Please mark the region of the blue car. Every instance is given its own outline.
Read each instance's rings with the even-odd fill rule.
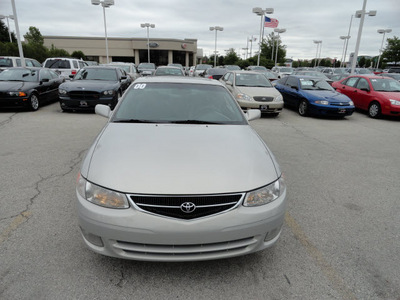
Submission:
[[[355,107],[350,98],[340,93],[335,91],[329,83],[323,79],[314,77],[290,75],[274,82],[274,87],[282,94],[285,106],[293,107],[296,108],[301,116],[313,115],[332,116],[341,116],[339,117],[350,116],[355,111]]]

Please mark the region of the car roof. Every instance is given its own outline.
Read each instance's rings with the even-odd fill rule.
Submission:
[[[138,83],[170,83],[191,84],[197,84],[210,85],[223,86],[223,84],[216,80],[194,77],[174,76],[168,77],[170,76],[153,76],[155,77],[148,76],[144,76],[146,77],[141,77],[135,80],[134,85]]]
[[[228,72],[238,74],[262,74],[259,72],[253,71],[237,70],[231,70],[227,72],[228,74]]]

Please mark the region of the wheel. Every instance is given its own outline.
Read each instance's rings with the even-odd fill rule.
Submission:
[[[301,100],[301,101],[298,107],[298,112],[300,116],[307,116],[308,112],[308,104],[306,100]]]
[[[29,99],[30,106],[30,110],[34,111],[38,110],[39,106],[39,99],[37,95],[36,94],[32,94]]]
[[[372,118],[379,118],[381,115],[381,107],[379,103],[377,102],[372,102],[369,107],[368,112],[369,116]]]

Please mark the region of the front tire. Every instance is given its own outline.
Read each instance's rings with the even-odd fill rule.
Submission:
[[[305,100],[301,100],[300,104],[299,102],[298,111],[299,115],[304,117],[308,115],[308,102]]]
[[[36,94],[32,94],[29,98],[30,110],[35,111],[37,111],[38,110],[40,105],[38,96]]]
[[[375,101],[370,104],[368,109],[368,113],[371,118],[380,118],[381,116],[381,107],[379,103]]]

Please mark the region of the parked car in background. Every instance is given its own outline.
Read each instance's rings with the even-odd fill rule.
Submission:
[[[79,225],[83,239],[88,248],[100,254],[125,259],[151,261],[197,261],[221,259],[249,254],[273,246],[279,239],[284,221],[286,201],[286,187],[279,165],[270,150],[247,121],[260,117],[260,110],[249,110],[245,115],[225,87],[219,81],[192,78],[152,76],[138,79],[124,95],[113,113],[109,107],[102,105],[96,106],[96,113],[109,119],[93,146],[89,148],[80,170],[76,190]]]
[[[71,81],[67,81],[59,86],[59,90],[60,106],[63,111],[84,110],[94,111],[95,106],[98,104],[104,104],[113,109],[118,102],[118,98],[121,97],[130,84],[131,80],[124,75],[119,67],[102,66],[83,67]]]
[[[89,66],[95,66],[100,64],[96,61],[85,61],[85,63]]]
[[[140,63],[137,69],[141,76],[149,76],[153,75],[156,69],[156,67],[154,63]]]
[[[388,73],[400,73],[400,67],[390,67],[388,71]]]
[[[291,75],[293,73],[294,69],[290,67],[274,67],[270,70],[276,74],[278,78],[282,78],[286,76]]]
[[[178,67],[170,66],[159,66],[155,71],[153,75],[156,76],[185,76],[183,69]]]
[[[248,66],[246,69],[246,70],[251,71],[268,71],[268,69],[266,67],[262,66],[256,66],[250,65],[252,66]]]
[[[58,100],[58,88],[65,80],[52,70],[41,68],[25,68],[20,67],[16,68],[9,68],[0,73],[0,107],[24,107],[34,111],[38,110],[43,104]]]
[[[332,86],[338,91],[346,95],[353,100],[355,106],[360,109],[368,111],[369,116],[372,118],[378,118],[382,115],[400,116],[400,82],[391,78],[388,78],[376,75],[370,76],[372,75],[354,75],[356,76],[351,76],[338,82],[334,82]]]
[[[193,71],[192,76],[196,77],[200,75],[202,73],[209,68],[212,68],[213,66],[209,64],[199,64],[197,65],[196,65]]]
[[[183,70],[184,72],[184,66],[183,68],[182,64],[178,63],[171,63],[166,66],[173,67],[177,67]]]
[[[16,67],[21,67],[22,65],[21,59],[20,57],[10,56],[0,56],[0,72],[7,68]],[[29,58],[24,58],[25,60],[25,66],[28,67],[42,67],[42,66],[37,60]]]
[[[321,72],[319,71],[305,70],[303,71],[295,71],[291,74],[294,75],[301,75],[313,77],[324,79],[326,81],[330,84],[334,81],[332,80],[325,75]]]
[[[372,70],[371,70],[367,68],[355,68],[354,70],[354,74],[365,75],[375,75]],[[349,67],[348,69],[346,69],[349,74],[350,74],[351,70]]]
[[[263,114],[277,115],[281,112],[284,105],[282,95],[275,89],[267,78],[261,72],[243,71],[230,71],[219,80],[224,83],[227,88],[233,95],[243,110],[254,109],[260,109]]]
[[[78,71],[82,68],[88,65],[85,61],[74,58],[53,57],[55,58],[47,58],[43,64],[44,68],[49,68],[59,74],[66,79],[70,79],[77,74]]]
[[[350,75],[348,74],[344,74],[340,75],[334,75],[329,78],[333,81],[331,82],[338,81],[339,81],[343,79],[348,77]]]
[[[140,75],[136,67],[133,63],[117,62],[113,62],[108,64],[110,66],[120,67],[121,68],[131,77],[132,81],[133,81],[140,77]]]
[[[219,80],[220,78],[228,72],[228,69],[224,68],[220,68],[216,67],[218,68],[210,68],[206,70],[202,73],[200,73],[200,76],[203,77],[211,79]]]
[[[270,81],[271,81],[271,82],[279,79],[276,74],[269,70],[267,71],[257,71],[262,74]]]
[[[392,78],[398,81],[400,81],[400,74],[398,73],[381,73],[380,76]]]
[[[338,92],[336,92],[326,80],[320,78],[301,75],[290,75],[275,82],[276,89],[281,92],[285,105],[296,109],[301,116],[315,115],[326,116],[338,116],[342,117],[352,115],[355,110],[354,105],[350,98]]]
[[[235,70],[241,70],[241,68],[237,65],[224,65],[223,68],[225,68],[230,71]]]
[[[349,72],[345,69],[347,68],[323,68],[321,71],[325,76],[331,79],[332,79],[333,76],[341,75],[345,75],[348,76],[349,74]]]

